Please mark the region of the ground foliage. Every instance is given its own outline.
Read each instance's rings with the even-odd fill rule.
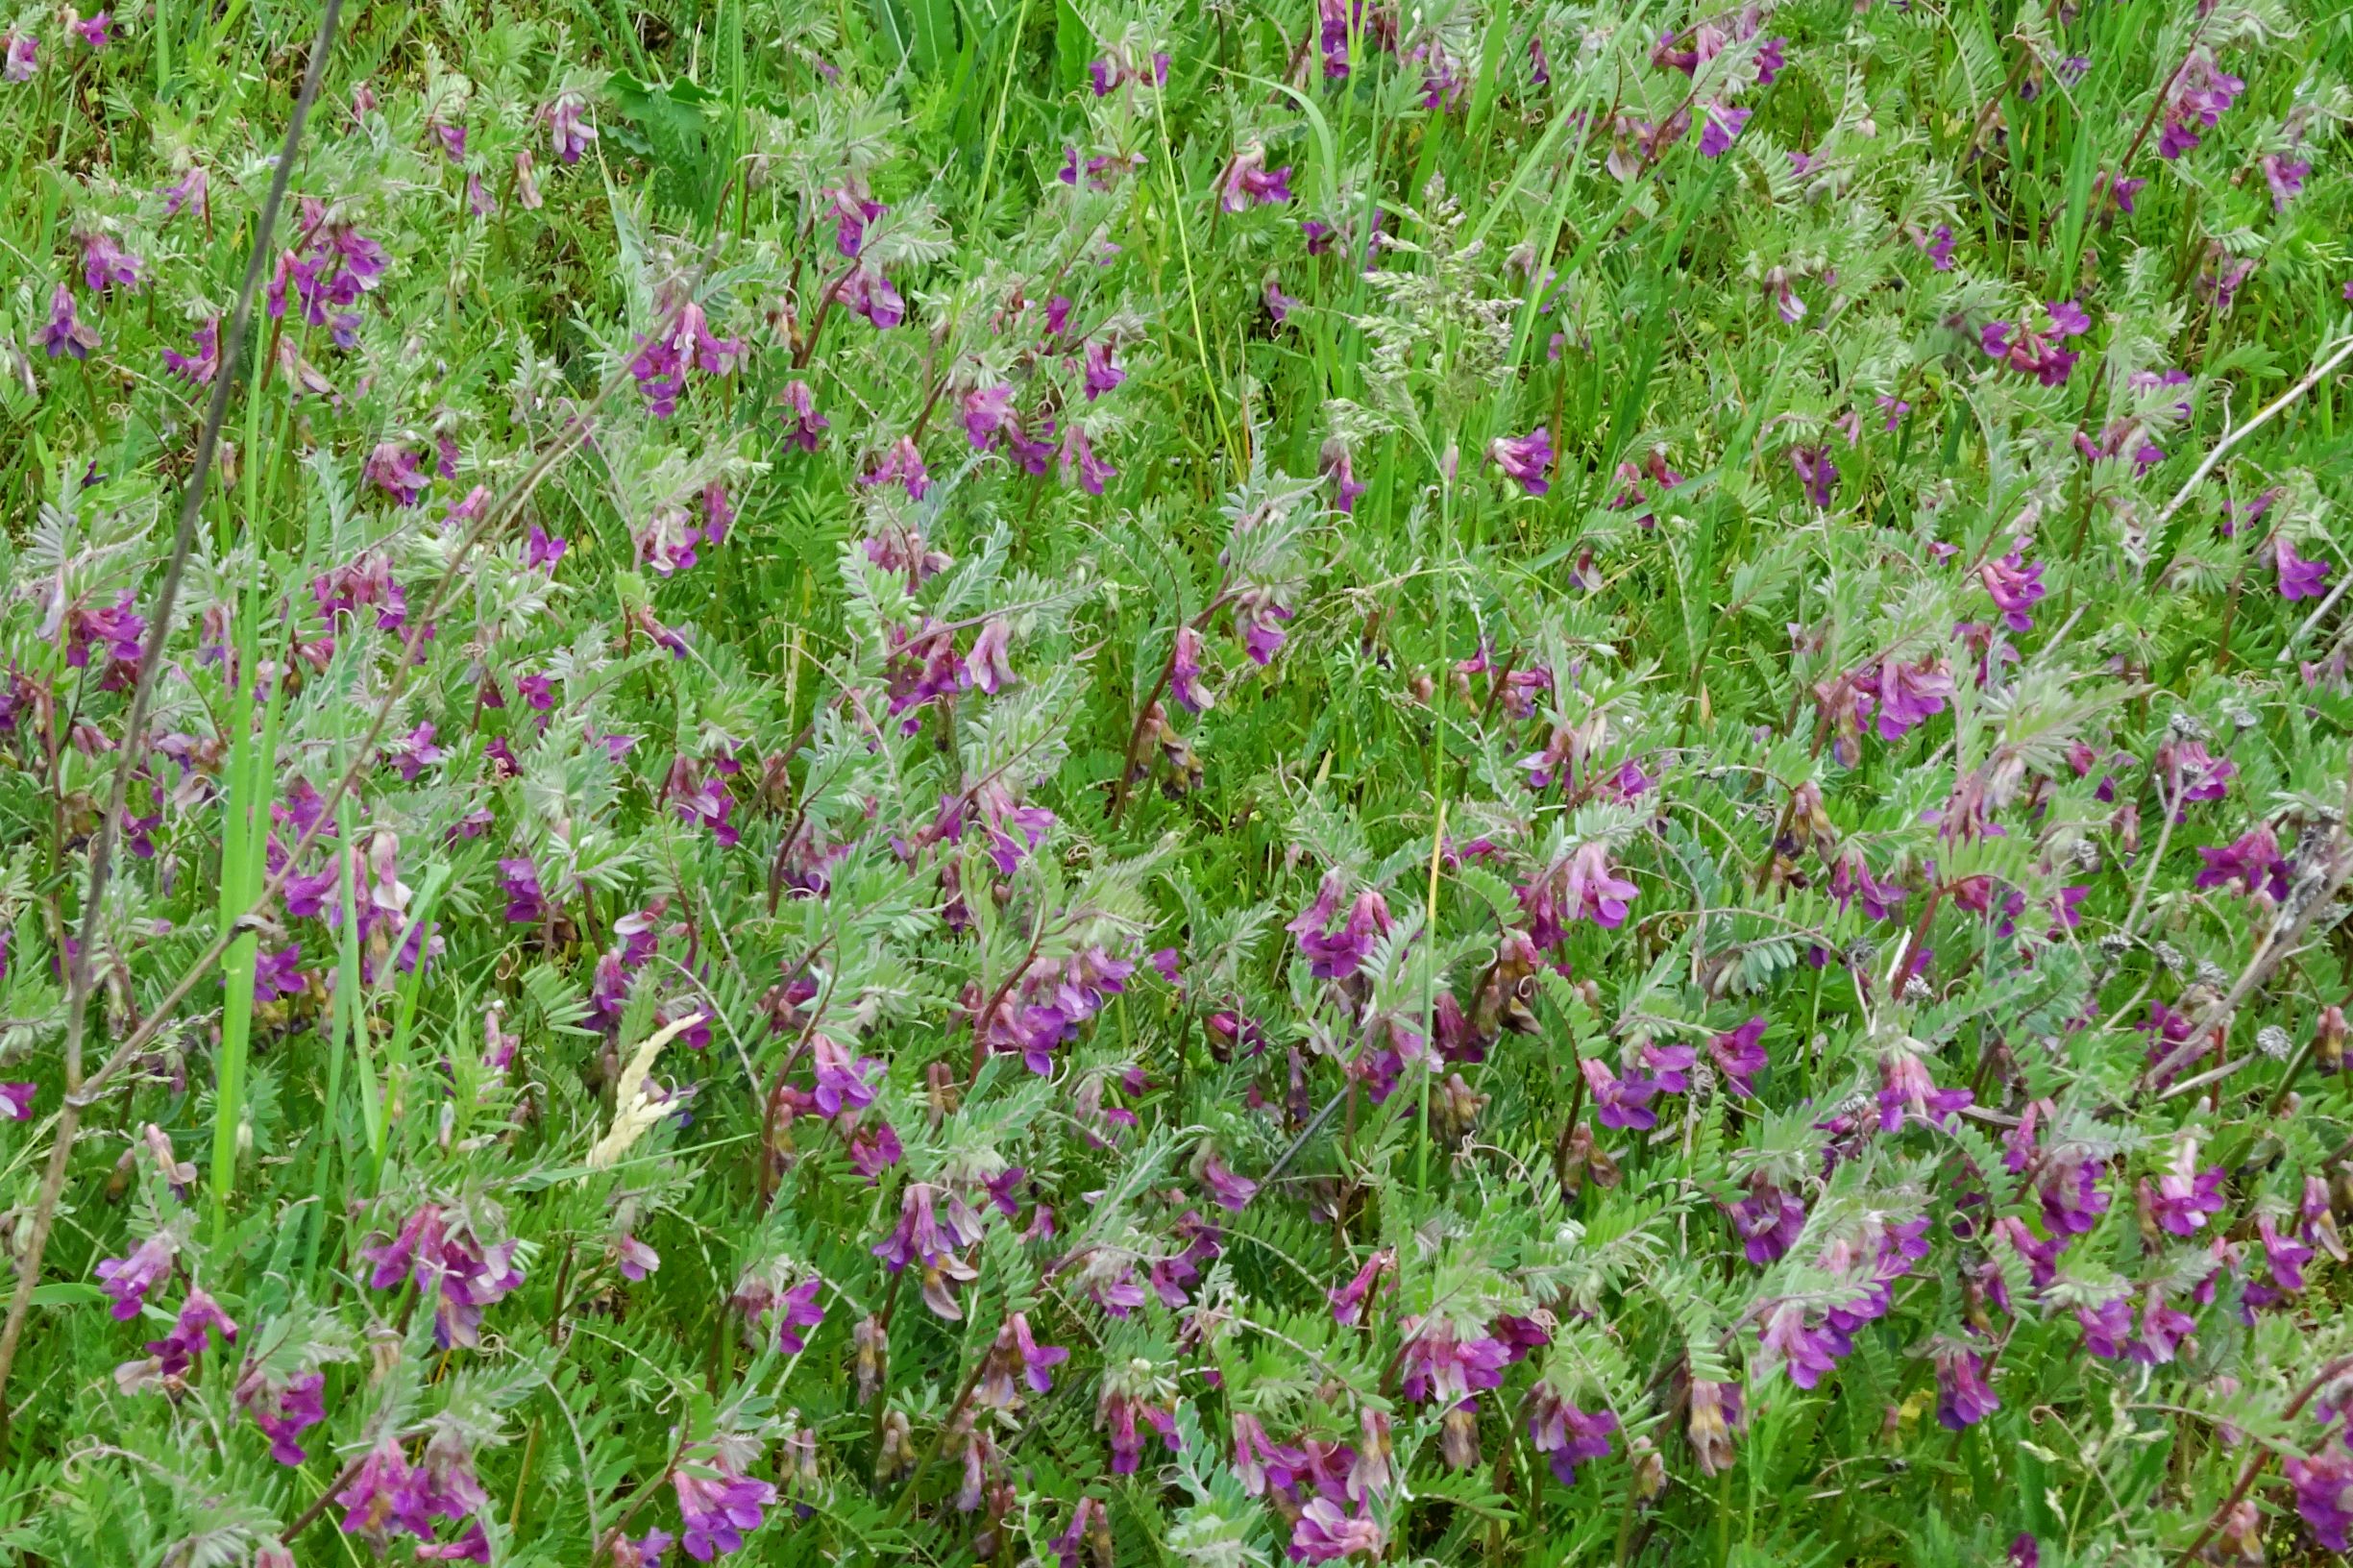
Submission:
[[[1079,0],[772,0],[488,7],[346,2],[242,354],[227,326],[321,11],[311,0],[14,15],[4,38],[0,615],[0,1187],[26,1319],[6,1380],[0,1556],[40,1563],[1091,1562],[2257,1563],[2342,1550],[2353,1506],[2337,1210],[2350,1203],[2346,556],[2347,12],[2315,0],[1124,4]],[[228,420],[167,623],[174,522],[218,377]]]

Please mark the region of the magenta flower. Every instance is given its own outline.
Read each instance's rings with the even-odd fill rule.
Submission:
[[[176,216],[184,210],[190,210],[199,218],[208,217],[208,172],[201,163],[189,167],[178,181],[164,189],[164,216],[168,219]]]
[[[1947,1430],[1958,1432],[1973,1426],[2000,1408],[2000,1404],[1984,1378],[1983,1360],[1972,1352],[1953,1352],[1937,1357],[1938,1420]]]
[[[1201,1180],[1218,1206],[1232,1212],[1238,1212],[1245,1209],[1258,1190],[1259,1183],[1232,1172],[1216,1153],[1211,1152],[1201,1172]]]
[[[92,233],[85,238],[83,262],[86,286],[94,294],[118,288],[129,292],[137,288],[144,264],[141,258],[125,250],[106,233]]]
[[[1297,1562],[1329,1562],[1360,1556],[1376,1561],[1385,1550],[1386,1536],[1376,1520],[1361,1513],[1344,1513],[1338,1503],[1320,1495],[1306,1504],[1293,1527],[1288,1556]]]
[[[1109,339],[1098,338],[1088,342],[1084,352],[1084,395],[1089,402],[1118,387],[1127,379],[1127,372],[1114,361],[1115,346]]]
[[[1639,886],[1615,873],[1609,863],[1606,843],[1597,840],[1581,844],[1567,862],[1565,895],[1573,919],[1581,918],[1613,931],[1623,924],[1632,900],[1639,895]]]
[[[1576,1465],[1605,1458],[1611,1450],[1610,1437],[1621,1425],[1613,1412],[1605,1409],[1590,1415],[1555,1392],[1549,1383],[1539,1383],[1529,1398],[1528,1428],[1532,1447],[1546,1458],[1553,1474],[1564,1486],[1576,1484]]]
[[[1352,454],[1344,443],[1336,439],[1325,442],[1319,456],[1319,471],[1335,484],[1334,505],[1340,512],[1351,515],[1357,502],[1365,492],[1367,487],[1357,479],[1353,467]]]
[[[1783,1302],[1772,1309],[1760,1331],[1760,1346],[1771,1362],[1785,1367],[1795,1386],[1810,1391],[1826,1377],[1835,1372],[1837,1360],[1852,1348],[1846,1335],[1825,1323],[1810,1322],[1805,1308],[1795,1302]]]
[[[1973,1092],[1966,1089],[1937,1090],[1922,1058],[1907,1048],[1898,1047],[1881,1056],[1882,1086],[1877,1094],[1880,1131],[1892,1133],[1901,1128],[1906,1115],[1942,1128],[1951,1114],[1973,1102]]]
[[[1254,141],[1234,157],[1223,182],[1221,204],[1226,211],[1238,213],[1255,205],[1275,205],[1288,202],[1293,198],[1287,183],[1291,169],[1287,164],[1270,172],[1265,167],[1265,148]]]
[[[1368,1296],[1380,1277],[1395,1263],[1395,1253],[1385,1248],[1368,1259],[1347,1285],[1327,1291],[1335,1321],[1344,1326],[1353,1326],[1360,1321]]]
[[[2318,599],[2325,596],[2323,585],[2332,568],[2323,562],[2299,558],[2290,539],[2282,534],[2273,536],[2273,550],[2278,580],[2278,590],[2282,598],[2292,601],[2303,599]]]
[[[31,1119],[37,1086],[29,1082],[0,1082],[0,1116],[18,1121]]]
[[[1806,1214],[1804,1204],[1792,1194],[1768,1185],[1761,1187],[1735,1205],[1728,1212],[1749,1262],[1761,1267],[1783,1258],[1802,1235]]]
[[[2145,1181],[2143,1190],[2147,1195],[2150,1213],[2159,1227],[2168,1234],[2185,1238],[2195,1235],[2206,1226],[2208,1216],[2221,1212],[2225,1205],[2220,1189],[2225,1174],[2217,1166],[2192,1174],[2184,1167],[2161,1175],[2152,1188]]]
[[[2314,1537],[2327,1550],[2339,1553],[2353,1551],[2353,1540],[2347,1533],[2353,1530],[2353,1450],[2334,1438],[2320,1443],[2311,1458],[2284,1458],[2281,1470],[2293,1488],[2297,1512]]]
[[[435,725],[424,722],[405,736],[396,738],[385,746],[385,755],[405,782],[414,782],[426,768],[447,759],[448,751],[434,744]]]
[[[1103,494],[1106,481],[1118,472],[1097,456],[1086,430],[1079,425],[1073,424],[1066,430],[1061,453],[1061,466],[1066,478],[1075,464],[1078,472],[1080,487],[1088,494],[1098,497]]]
[[[855,313],[865,316],[877,330],[888,331],[901,324],[905,317],[905,303],[887,276],[860,261],[841,286],[840,296]]]
[[[125,1259],[102,1259],[93,1269],[103,1290],[113,1299],[110,1314],[118,1321],[129,1321],[141,1314],[147,1294],[165,1276],[178,1250],[179,1240],[168,1229],[150,1236]]]
[[[73,296],[66,283],[59,282],[53,290],[49,319],[38,335],[48,357],[69,356],[84,361],[100,343],[97,331],[79,319]]]
[[[147,1342],[144,1347],[158,1360],[159,1370],[168,1377],[184,1377],[196,1357],[210,1348],[213,1335],[218,1335],[224,1346],[235,1343],[239,1328],[220,1308],[218,1303],[200,1287],[191,1287],[170,1332],[160,1339]]]
[[[11,29],[0,41],[0,55],[4,55],[4,64],[0,64],[0,78],[11,84],[21,84],[32,79],[37,64],[38,39],[30,33]]]
[[[418,455],[404,444],[387,441],[379,444],[372,452],[363,468],[363,481],[373,484],[404,507],[415,505],[429,480],[422,469]]]
[[[1579,1064],[1594,1107],[1596,1120],[1604,1127],[1647,1130],[1656,1126],[1656,1115],[1647,1104],[1656,1094],[1658,1086],[1636,1074],[1621,1079],[1597,1058],[1585,1057]]]
[[[559,95],[542,112],[549,131],[551,150],[566,165],[576,164],[598,138],[598,131],[585,120],[587,104],[579,94],[568,92]]]
[[[1769,1064],[1769,1057],[1760,1040],[1768,1025],[1766,1018],[1756,1016],[1731,1031],[1713,1036],[1707,1044],[1710,1054],[1727,1086],[1734,1094],[1744,1097],[1755,1097],[1754,1076]]]
[[[2118,1296],[2096,1307],[2077,1306],[2075,1315],[2083,1335],[2084,1350],[2092,1355],[2108,1360],[2123,1358],[2132,1334],[2133,1316],[2129,1296]]]
[[[1534,497],[1545,495],[1550,488],[1547,474],[1554,460],[1555,453],[1549,429],[1540,426],[1525,436],[1497,438],[1489,443],[1489,458],[1507,478],[1519,483],[1525,495]]]
[[[349,1483],[334,1498],[346,1510],[340,1527],[345,1533],[358,1535],[382,1549],[394,1528],[407,1529],[414,1510],[411,1502],[412,1471],[397,1438],[387,1435],[365,1457]]]
[[[962,401],[962,418],[970,446],[977,451],[988,451],[1011,422],[1011,404],[1015,389],[1009,381],[967,392]]]
[[[724,1443],[714,1443],[683,1459],[671,1476],[682,1517],[681,1547],[698,1561],[709,1562],[718,1556],[742,1550],[746,1532],[758,1531],[765,1522],[764,1508],[777,1502],[772,1484],[746,1477]]]
[[[960,1252],[979,1241],[982,1219],[960,1195],[932,1184],[912,1181],[903,1191],[900,1220],[890,1237],[870,1249],[894,1274],[912,1264],[920,1264],[925,1303],[942,1318],[960,1319],[962,1312],[952,1294],[952,1284],[976,1279],[977,1273],[961,1259]]]
[[[1711,103],[1706,107],[1700,145],[1701,156],[1714,159],[1728,151],[1752,116],[1752,110]]]
[[[236,1386],[237,1401],[271,1443],[270,1456],[276,1462],[292,1468],[304,1464],[308,1457],[297,1440],[303,1432],[324,1422],[324,1374],[316,1372],[298,1375],[280,1386],[273,1386],[257,1368],[249,1365]]]
[[[191,355],[184,355],[167,348],[161,352],[168,373],[191,386],[208,386],[217,372],[219,317],[215,314],[195,329]]]
[[[2159,141],[2160,156],[2170,161],[2200,144],[2199,129],[2214,129],[2222,113],[2229,110],[2245,87],[2244,81],[2220,70],[2209,49],[2201,47],[2194,51],[2172,84],[2173,94],[2165,110],[2165,127]]]
[[[1044,1394],[1052,1389],[1051,1370],[1068,1360],[1070,1352],[1065,1347],[1039,1344],[1025,1313],[1015,1311],[1001,1325],[984,1370],[978,1395],[983,1403],[994,1409],[1009,1409],[1018,1403],[1016,1378],[1034,1394]]]
[[[568,541],[561,537],[551,537],[538,523],[533,523],[529,528],[523,556],[523,565],[527,570],[544,570],[551,573],[569,548]]]
[[[883,1065],[874,1058],[858,1056],[821,1032],[812,1035],[811,1045],[815,1079],[814,1103],[820,1115],[829,1117],[862,1110],[873,1103]]]
[[[1815,507],[1826,509],[1834,503],[1839,478],[1839,473],[1827,445],[1800,444],[1789,449],[1789,459],[1793,470],[1802,481],[1809,501]]]
[[[1392,922],[1385,901],[1376,890],[1367,890],[1359,895],[1342,929],[1335,934],[1327,929],[1336,911],[1341,883],[1337,871],[1323,880],[1317,898],[1286,928],[1296,937],[1300,953],[1310,960],[1311,975],[1324,979],[1345,979],[1357,973],[1376,938],[1388,930]]]
[[[859,477],[858,482],[865,486],[877,486],[895,482],[901,484],[911,500],[921,500],[931,486],[928,474],[919,452],[911,437],[902,435],[885,452],[872,469]]]
[[[1998,560],[1990,560],[1980,567],[1980,578],[2011,632],[2023,633],[2033,628],[2030,608],[2047,593],[2042,581],[2043,562],[2023,563],[2021,551],[2015,550]]]
[[[1403,1392],[1409,1400],[1454,1406],[1478,1391],[1498,1387],[1509,1360],[1507,1348],[1491,1335],[1465,1340],[1458,1338],[1453,1325],[1444,1318],[1412,1317],[1404,1322],[1405,1342],[1399,1354]]]
[[[816,412],[813,391],[805,380],[797,379],[787,383],[776,400],[787,415],[785,439],[805,453],[813,453],[818,449],[822,431],[829,427],[829,421]]]
[[[1203,642],[1198,631],[1189,624],[1178,627],[1171,655],[1169,686],[1172,698],[1189,713],[1200,714],[1213,705],[1213,698],[1201,687]]]
[[[2199,846],[2197,851],[2205,863],[2194,879],[2198,889],[2224,887],[2236,882],[2247,897],[2261,891],[2267,892],[2275,899],[2285,898],[2289,884],[2290,864],[2280,855],[2276,837],[2267,825],[2261,823],[2225,847]]]

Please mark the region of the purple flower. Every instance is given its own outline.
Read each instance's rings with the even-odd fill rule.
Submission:
[[[1801,444],[1790,449],[1789,457],[1792,468],[1802,483],[1810,502],[1818,508],[1827,508],[1834,502],[1840,475],[1827,445]]]
[[[96,331],[80,321],[72,293],[65,283],[60,282],[54,287],[49,319],[38,335],[48,357],[69,356],[84,361],[100,341]]]
[[[1011,1312],[1000,1328],[985,1367],[979,1390],[981,1400],[993,1409],[1009,1409],[1019,1401],[1015,1384],[1016,1378],[1033,1393],[1043,1394],[1052,1390],[1051,1370],[1070,1359],[1067,1348],[1039,1344],[1024,1312]]]
[[[202,165],[191,165],[180,179],[162,192],[165,199],[163,210],[166,218],[177,216],[182,210],[192,210],[200,219],[208,215],[208,171]]]
[[[2301,192],[2312,166],[2309,160],[2287,155],[2265,155],[2258,162],[2272,195],[2275,212],[2280,211]]]
[[[1937,1357],[1938,1420],[1948,1430],[1958,1432],[1973,1426],[2000,1408],[1999,1401],[1984,1379],[1983,1360],[1973,1352],[1952,1352]]]
[[[1091,401],[1116,388],[1126,380],[1127,372],[1114,361],[1115,345],[1108,339],[1098,338],[1088,342],[1084,352],[1084,392],[1087,400]]]
[[[1931,233],[1925,235],[1915,233],[1914,243],[1928,255],[1933,269],[1940,272],[1952,271],[1955,237],[1949,225],[1940,225]]]
[[[1545,495],[1550,488],[1547,474],[1554,460],[1555,453],[1549,429],[1540,426],[1526,435],[1518,437],[1499,437],[1489,443],[1489,458],[1507,478],[1519,483],[1525,495],[1532,497]]]
[[[2157,1225],[2169,1235],[2181,1237],[2193,1237],[2205,1227],[2209,1215],[2220,1213],[2225,1206],[2220,1190],[2225,1172],[2218,1167],[2209,1167],[2193,1175],[2180,1164],[2175,1169],[2159,1177],[2153,1186],[2143,1183],[2150,1213]]]
[[[255,974],[255,995],[257,1000],[265,1002],[300,994],[307,986],[307,977],[300,970],[301,949],[300,943],[290,943],[276,952],[263,951],[257,956]]]
[[[1447,1319],[1412,1317],[1404,1321],[1405,1342],[1399,1354],[1403,1391],[1407,1399],[1453,1407],[1477,1391],[1498,1387],[1510,1358],[1506,1344],[1489,1335],[1462,1340]]]
[[[2040,1188],[2043,1219],[2047,1228],[2053,1237],[2070,1237],[2089,1234],[2111,1206],[2110,1196],[2097,1186],[2095,1165],[2090,1162],[2055,1162]]]
[[[208,386],[217,372],[219,317],[215,314],[196,328],[193,336],[193,355],[184,355],[167,348],[161,352],[168,372],[191,386]]]
[[[4,46],[5,63],[0,69],[0,78],[12,84],[19,84],[29,81],[35,73],[37,60],[38,39],[30,33],[11,29],[0,41]]]
[[[2047,590],[2042,582],[2043,563],[2023,564],[2021,551],[2014,550],[1999,560],[1990,560],[1980,567],[1980,578],[2011,632],[2023,633],[2033,628],[2030,607],[2046,597]]]
[[[1336,910],[1340,884],[1336,872],[1327,876],[1314,902],[1286,928],[1296,937],[1300,952],[1310,960],[1311,976],[1322,979],[1347,979],[1360,968],[1376,938],[1391,929],[1392,919],[1379,892],[1367,889],[1358,896],[1340,932],[1326,930]]]
[[[811,1044],[815,1077],[814,1103],[819,1113],[829,1118],[849,1112],[861,1111],[873,1103],[883,1066],[874,1058],[858,1056],[821,1032],[813,1035]]]
[[[1530,1397],[1528,1408],[1528,1430],[1532,1445],[1537,1453],[1546,1456],[1553,1474],[1564,1485],[1576,1484],[1576,1465],[1606,1457],[1610,1450],[1610,1436],[1620,1429],[1614,1412],[1605,1409],[1590,1415],[1555,1392],[1549,1383],[1540,1382]]]
[[[1213,698],[1201,688],[1203,641],[1199,633],[1191,625],[1179,626],[1176,633],[1171,657],[1169,685],[1172,698],[1189,713],[1200,714],[1213,705]]]
[[[1080,487],[1088,494],[1099,497],[1103,494],[1106,481],[1117,472],[1098,457],[1085,429],[1074,422],[1066,431],[1061,453],[1061,466],[1066,478],[1075,462],[1078,471]]]
[[[2133,1317],[2129,1296],[2117,1296],[2096,1308],[2079,1306],[2074,1310],[2082,1334],[2086,1352],[2102,1359],[2114,1360],[2124,1356],[2132,1333]]]
[[[1321,1494],[1306,1504],[1293,1526],[1288,1556],[1296,1562],[1329,1562],[1360,1556],[1375,1561],[1385,1549],[1386,1537],[1378,1521],[1361,1513],[1343,1513],[1339,1504]]]
[[[33,1104],[37,1091],[37,1086],[29,1082],[0,1082],[0,1116],[18,1121],[29,1120],[33,1114]]]
[[[562,163],[569,165],[577,163],[590,144],[598,139],[598,132],[584,121],[587,104],[579,94],[567,92],[560,95],[542,111],[549,130],[551,149]]]
[[[2287,1458],[2282,1460],[2282,1471],[2294,1489],[2296,1508],[2306,1527],[2325,1549],[2339,1553],[2353,1551],[2353,1541],[2347,1534],[2353,1528],[2353,1450],[2331,1437],[2310,1458]]]
[[[270,1457],[278,1463],[291,1467],[303,1465],[308,1457],[297,1440],[303,1432],[324,1422],[324,1374],[316,1372],[298,1375],[281,1386],[272,1386],[257,1368],[249,1367],[237,1383],[236,1398],[265,1436],[271,1439]]]
[[[1319,472],[1335,483],[1334,506],[1340,512],[1351,515],[1358,499],[1364,494],[1367,487],[1357,479],[1353,467],[1352,455],[1345,443],[1336,438],[1325,441],[1319,454]]]
[[[239,1328],[220,1308],[218,1303],[200,1287],[191,1287],[171,1330],[163,1338],[147,1342],[144,1347],[159,1363],[159,1370],[168,1377],[184,1377],[195,1358],[208,1349],[216,1333],[225,1345],[235,1343]]]
[[[2312,1248],[2280,1232],[2272,1216],[2267,1214],[2259,1217],[2258,1228],[2267,1265],[2277,1287],[2290,1292],[2302,1290],[2306,1286],[2302,1268],[2315,1256]]]
[[[1711,103],[1706,107],[1699,150],[1703,158],[1716,159],[1728,151],[1752,116],[1752,110]]]
[[[177,1237],[166,1229],[149,1237],[126,1259],[104,1259],[95,1265],[94,1273],[105,1292],[113,1299],[110,1314],[118,1321],[129,1321],[140,1315],[147,1293],[164,1277],[180,1245]]]
[[[535,864],[527,857],[501,859],[498,864],[500,887],[508,899],[504,918],[510,924],[536,924],[546,919],[550,912]]]
[[[1756,1016],[1731,1031],[1713,1036],[1707,1043],[1710,1055],[1731,1092],[1743,1097],[1755,1097],[1754,1076],[1769,1065],[1769,1057],[1760,1040],[1768,1025],[1766,1018]]]
[[[1270,172],[1265,168],[1265,150],[1262,144],[1253,142],[1234,157],[1223,183],[1221,205],[1226,211],[1238,213],[1254,205],[1275,205],[1289,202],[1293,197],[1287,182],[1291,171],[1287,164]]]
[[[1656,1115],[1647,1104],[1656,1094],[1658,1086],[1636,1074],[1621,1079],[1597,1058],[1581,1058],[1580,1066],[1593,1103],[1597,1121],[1604,1127],[1646,1130],[1656,1126]]]
[[[123,249],[109,234],[93,233],[85,238],[83,262],[86,286],[94,294],[116,288],[136,290],[144,263],[141,258]]]
[[[922,458],[911,436],[902,436],[886,451],[873,469],[860,476],[858,482],[866,486],[877,486],[895,482],[902,484],[910,500],[921,500],[928,491],[930,482]]]
[[[2160,156],[2172,161],[2199,144],[2198,128],[2213,129],[2221,115],[2231,108],[2246,84],[2241,79],[2220,71],[2210,51],[2202,47],[2194,50],[2173,81],[2173,94],[2165,110],[2165,128],[2160,138]]]
[[[1812,1390],[1824,1377],[1835,1371],[1837,1359],[1851,1347],[1845,1335],[1826,1324],[1809,1324],[1805,1310],[1796,1302],[1782,1302],[1770,1312],[1760,1332],[1760,1345],[1770,1358],[1787,1368],[1792,1384],[1802,1389]]]
[[[529,527],[523,557],[523,565],[527,570],[544,570],[551,572],[570,547],[566,538],[551,536],[535,522]]]
[[[2290,540],[2283,534],[2274,536],[2273,549],[2278,579],[2278,591],[2283,599],[2290,600],[2324,598],[2323,585],[2332,569],[2324,562],[2300,558]]]
[[[1640,890],[1636,884],[1617,874],[1609,864],[1606,843],[1597,840],[1581,845],[1566,864],[1565,896],[1572,919],[1581,918],[1613,931],[1621,926]]]
[[[1916,1118],[1941,1128],[1952,1114],[1973,1102],[1973,1094],[1968,1089],[1937,1090],[1923,1060],[1908,1048],[1897,1047],[1881,1058],[1882,1086],[1877,1093],[1880,1131],[1892,1133],[1900,1128],[1907,1113]]]
[[[949,1289],[952,1283],[978,1277],[959,1254],[980,1239],[982,1220],[959,1195],[928,1183],[913,1182],[904,1189],[900,1219],[892,1236],[870,1249],[894,1274],[916,1262],[922,1268],[924,1300],[938,1315],[954,1321],[963,1315]]]
[[[1011,404],[1015,389],[1009,381],[967,392],[962,401],[962,418],[970,446],[977,451],[988,451],[1011,421]]]
[[[1735,1231],[1742,1240],[1748,1261],[1760,1267],[1782,1259],[1801,1237],[1806,1215],[1805,1206],[1796,1196],[1768,1185],[1761,1187],[1728,1210]]]
[[[818,448],[822,431],[829,427],[829,420],[816,412],[813,391],[805,380],[796,379],[788,383],[775,400],[787,414],[785,439],[806,453],[814,453]]]
[[[386,441],[375,447],[363,467],[363,480],[376,486],[403,507],[415,505],[429,481],[423,470],[418,455],[404,444]]]
[[[384,747],[384,755],[405,782],[414,782],[426,768],[447,759],[448,751],[434,744],[435,726],[429,723],[422,723],[406,735],[393,740]]]
[[[764,1523],[764,1508],[776,1503],[776,1491],[771,1483],[747,1477],[723,1441],[682,1459],[671,1477],[682,1516],[681,1547],[698,1561],[706,1562],[721,1555],[742,1550],[744,1533],[759,1530]]]
[[[786,1355],[797,1355],[806,1350],[806,1338],[801,1330],[812,1330],[821,1325],[825,1312],[819,1299],[823,1283],[821,1277],[813,1276],[792,1287],[776,1298],[778,1346]]]
[[[1344,1326],[1353,1326],[1360,1321],[1369,1293],[1383,1273],[1393,1266],[1396,1255],[1389,1248],[1375,1252],[1346,1285],[1327,1291],[1335,1321]]]
[[[1257,1182],[1238,1175],[1228,1168],[1213,1150],[1206,1160],[1201,1175],[1201,1180],[1218,1206],[1232,1212],[1239,1212],[1247,1206],[1260,1188]]]
[[[2194,885],[2201,890],[2239,883],[2244,895],[2252,896],[2259,891],[2267,892],[2275,899],[2285,898],[2289,883],[2289,864],[2280,855],[2276,837],[2267,825],[2261,823],[2225,847],[2199,846],[2198,851],[2205,864],[2195,876]]]
[[[408,1529],[412,1471],[396,1437],[387,1435],[367,1455],[346,1487],[334,1497],[346,1511],[340,1527],[346,1534],[360,1535],[380,1547],[387,1542],[393,1527]]]

